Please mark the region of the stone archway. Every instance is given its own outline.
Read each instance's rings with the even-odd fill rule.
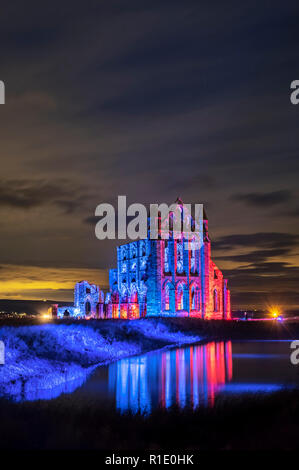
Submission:
[[[91,305],[89,301],[88,300],[85,304],[85,313],[86,315],[90,315],[91,311]]]
[[[177,312],[184,311],[188,311],[189,305],[189,290],[186,283],[182,281],[177,284],[176,289],[176,310]]]

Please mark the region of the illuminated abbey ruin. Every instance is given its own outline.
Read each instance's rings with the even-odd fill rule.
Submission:
[[[185,240],[183,235],[177,239],[173,236],[170,223],[170,235],[168,240],[164,239],[159,231],[158,239],[151,239],[148,235],[147,239],[135,241],[117,247],[117,269],[111,269],[109,275],[110,291],[104,296],[103,292],[96,286],[83,281],[76,285],[74,307],[52,307],[59,317],[63,316],[126,319],[133,319],[152,316],[183,316],[198,317],[204,319],[231,319],[230,294],[226,280],[211,258],[211,243],[208,231],[208,220],[205,211],[203,215],[202,233],[195,234],[195,238],[202,241],[199,245],[195,245]],[[179,202],[183,218],[183,203]]]

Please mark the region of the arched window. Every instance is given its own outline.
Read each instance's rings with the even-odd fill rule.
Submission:
[[[137,289],[135,285],[132,285],[131,290],[131,295],[130,299],[131,303],[138,303],[138,294]]]
[[[177,310],[183,310],[183,298],[184,290],[183,292],[183,287],[181,284],[178,286],[177,293]]]
[[[167,274],[169,271],[169,249],[168,242],[166,239],[164,246],[164,270]]]
[[[195,273],[195,250],[193,247],[191,250],[191,273]]]
[[[214,289],[214,310],[216,313],[219,309],[219,305],[218,294],[217,289]]]
[[[119,302],[119,294],[117,290],[116,289],[115,287],[115,291],[114,289],[111,295],[111,299],[112,303],[118,304]]]
[[[91,311],[91,305],[89,301],[88,300],[85,304],[85,312],[87,316]]]
[[[182,273],[183,271],[183,244],[181,240],[178,240],[177,243],[177,271],[178,273]]]
[[[167,284],[165,288],[165,310],[170,310],[170,291],[169,284]]]
[[[127,303],[128,301],[128,292],[126,286],[123,284],[122,283],[121,290],[121,302],[123,303]]]
[[[195,310],[197,309],[196,300],[195,288],[196,287],[192,286],[191,291],[191,310]]]
[[[145,256],[146,254],[146,250],[145,245],[143,245],[142,252],[142,256]]]

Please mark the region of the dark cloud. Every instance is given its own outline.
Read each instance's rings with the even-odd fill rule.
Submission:
[[[246,307],[248,306],[262,308],[266,308],[268,303],[277,303],[280,305],[288,307],[298,307],[299,289],[298,290],[299,281],[299,268],[283,262],[261,262],[229,270],[225,270],[225,274],[230,280],[230,285],[234,307],[241,306]]]
[[[87,224],[88,225],[95,226],[98,221],[99,221],[100,217],[96,216],[90,216],[88,217],[87,217],[83,219],[83,223]]]
[[[22,181],[12,180],[0,183],[0,205],[3,206],[26,209],[41,205],[47,202],[61,192],[61,188],[54,185],[50,185],[46,183],[37,182],[33,183],[28,181]]]
[[[229,280],[232,296],[234,308],[241,306],[245,308],[251,307],[266,308],[269,303],[277,301],[278,304],[284,304],[295,308],[298,304],[299,267],[295,265],[297,248],[299,244],[299,236],[292,234],[278,233],[262,233],[246,234],[227,236],[223,237],[216,242],[216,247],[221,249],[223,254],[216,256],[216,260],[239,264],[239,266],[224,270],[224,274]],[[242,250],[260,247],[248,253],[234,254],[238,249]],[[228,250],[235,250],[228,255],[224,253]],[[274,258],[278,258],[277,262]],[[289,291],[290,295],[286,295]]]
[[[281,291],[278,293],[266,291],[253,291],[249,289],[247,292],[233,292],[232,296],[232,300],[233,308],[237,309],[240,308],[254,308],[256,307],[267,311],[271,306],[276,305],[281,306],[283,311],[289,311],[296,310],[296,307],[299,303],[299,291],[293,291],[288,290],[284,291]]]
[[[254,287],[258,290],[266,286],[271,292],[281,288],[286,289],[291,287],[296,288],[299,281],[299,268],[283,262],[264,261],[266,262],[254,263],[232,269],[225,270],[225,272],[229,277],[232,284],[237,290],[246,286],[250,289]]]
[[[224,260],[233,262],[248,263],[256,263],[268,260],[269,258],[286,255],[290,252],[290,248],[280,248],[282,249],[259,250],[253,251],[247,254],[242,254],[234,255],[232,254],[228,256],[216,256],[215,259],[220,260]]]
[[[181,192],[187,194],[191,191],[193,191],[199,187],[201,188],[201,190],[213,188],[217,185],[214,177],[210,175],[206,174],[201,174],[199,173],[186,178],[187,177],[181,178],[177,178],[176,180],[169,183],[168,188],[170,190],[176,190],[179,188]]]
[[[9,208],[28,210],[40,206],[53,204],[63,209],[63,213],[72,213],[76,210],[81,207],[84,202],[89,197],[86,195],[78,195],[79,188],[74,188],[74,185],[69,181],[58,179],[55,183],[47,182],[49,181],[21,180],[9,180],[0,182],[0,207],[11,207]],[[76,189],[76,195],[74,195],[74,189]]]
[[[299,235],[295,234],[279,232],[257,232],[259,233],[245,234],[238,234],[228,235],[218,238],[214,243],[214,249],[232,249],[238,247],[261,247],[271,249],[285,249],[290,248],[296,246],[299,242]]]
[[[270,207],[278,205],[284,203],[288,202],[292,199],[293,195],[291,191],[285,190],[276,191],[265,193],[258,192],[243,194],[236,194],[231,197],[232,200],[240,201],[252,206],[261,207]]]
[[[293,217],[299,218],[299,207],[297,207],[297,208],[285,211],[281,214],[282,216]]]
[[[252,263],[252,264],[245,267],[241,267],[237,270],[243,275],[246,274],[247,276],[266,275],[274,275],[278,274],[282,277],[284,275],[290,277],[299,275],[299,268],[292,266],[285,262],[268,262],[264,261],[258,262]]]

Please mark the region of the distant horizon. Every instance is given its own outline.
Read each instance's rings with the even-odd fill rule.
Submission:
[[[77,282],[84,280],[97,285],[105,292],[109,291],[109,268],[67,267],[61,267],[57,268],[53,267],[7,265],[0,270],[0,299],[4,300],[43,301],[44,299],[55,298],[55,302],[73,302],[73,297],[74,287]],[[299,304],[295,302],[291,303],[292,300],[297,300],[297,296],[292,295],[292,292],[256,291],[249,292],[243,287],[239,289],[234,288],[233,282],[234,278],[231,278],[227,270],[223,269],[224,275],[228,278],[231,295],[232,310],[245,309],[251,309],[266,310],[275,305],[280,306],[281,309],[290,311],[299,309]],[[253,275],[249,275],[249,279],[251,283],[258,283],[258,275],[254,281]],[[216,255],[216,262],[218,267],[222,267],[223,263],[217,261]]]
[[[10,303],[17,302],[21,304],[29,303],[50,304],[73,304],[73,299],[68,299],[70,300],[64,299],[60,300],[54,299],[14,299],[0,298],[0,311],[1,309],[1,302],[8,302]],[[257,307],[256,308],[247,306],[242,306],[240,307],[232,308],[232,312],[245,311],[250,311],[260,313],[258,312],[265,313],[270,313],[269,308],[265,308]],[[295,314],[299,313],[299,308],[287,308],[283,309],[282,313],[289,314]],[[15,313],[21,313],[20,311]],[[1,315],[1,310],[0,313]],[[28,313],[30,312],[25,312]]]

